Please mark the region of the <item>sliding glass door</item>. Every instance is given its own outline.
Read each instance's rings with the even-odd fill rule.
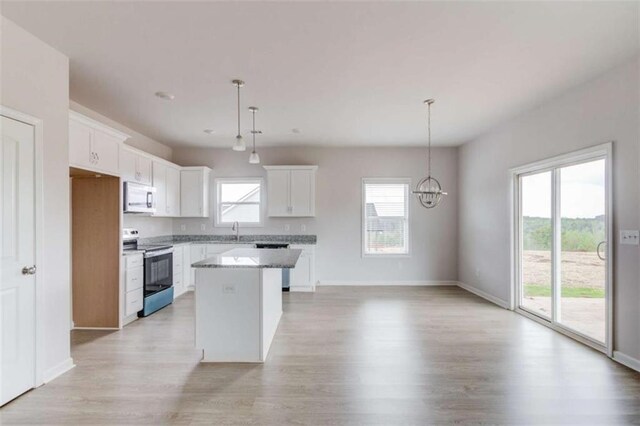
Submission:
[[[610,292],[609,285],[610,251],[608,247],[610,194],[607,168],[609,163],[610,149],[608,145],[600,149],[596,149],[525,167],[515,172],[516,248],[515,252],[517,309],[536,318],[593,346],[603,349],[609,348],[609,330]]]

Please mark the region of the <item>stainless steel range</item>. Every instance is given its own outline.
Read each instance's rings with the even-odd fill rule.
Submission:
[[[134,229],[128,228],[123,230],[123,251],[135,250],[144,252],[144,297],[143,308],[138,314],[139,317],[145,317],[170,304],[173,302],[173,246],[165,244],[138,244],[138,231]]]

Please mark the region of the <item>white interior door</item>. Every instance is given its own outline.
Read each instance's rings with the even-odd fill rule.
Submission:
[[[1,242],[0,327],[0,404],[4,404],[33,387],[35,382],[35,229],[34,132],[33,126],[1,116],[2,145],[0,149],[0,210],[2,223],[0,238]]]

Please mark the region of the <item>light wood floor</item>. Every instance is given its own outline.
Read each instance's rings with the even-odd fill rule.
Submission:
[[[350,424],[402,425],[413,424],[613,424],[640,423],[640,375],[575,342],[517,314],[499,308],[456,287],[423,288],[355,287],[321,287],[316,294],[284,294],[284,314],[266,364],[199,364],[199,353],[193,349],[193,294],[186,294],[169,307],[118,332],[74,331],[72,356],[78,366],[58,379],[15,400],[0,411],[0,423],[75,424],[258,424],[267,425],[310,424],[317,425]]]

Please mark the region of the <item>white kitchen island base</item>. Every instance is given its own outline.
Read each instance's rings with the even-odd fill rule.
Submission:
[[[282,314],[282,269],[274,268],[239,268],[197,268],[195,273],[196,347],[203,350],[202,362],[265,362]]]

